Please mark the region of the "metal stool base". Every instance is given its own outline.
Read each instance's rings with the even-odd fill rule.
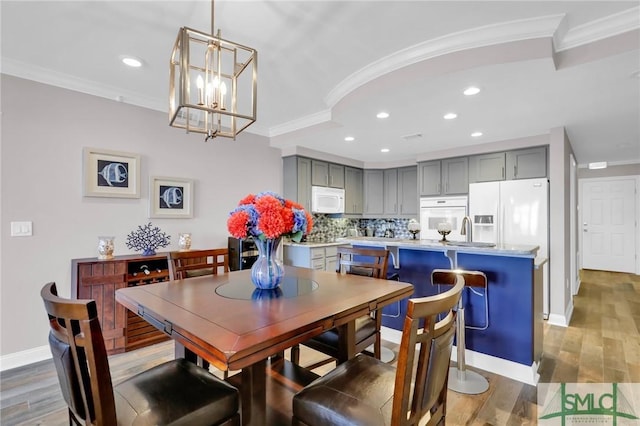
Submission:
[[[448,389],[459,393],[468,394],[479,394],[488,390],[489,386],[487,379],[474,371],[466,370],[461,372],[455,367],[450,367],[448,379]],[[464,377],[460,379],[459,375],[464,375]]]
[[[390,349],[383,346],[381,346],[381,355],[380,360],[386,363],[388,363],[392,362],[395,358],[395,353]],[[373,345],[369,345],[371,346],[367,347],[366,351],[371,353],[372,354],[374,353],[374,349]]]

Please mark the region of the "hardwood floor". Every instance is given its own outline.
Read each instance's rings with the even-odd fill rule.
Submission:
[[[583,270],[581,274],[581,288],[574,300],[574,310],[570,326],[565,328],[545,324],[544,352],[540,370],[542,383],[567,382],[640,382],[640,275]],[[61,399],[56,373],[50,360],[0,373],[0,425],[38,425],[47,426],[68,425],[66,407]],[[480,395],[464,395],[449,391],[446,424],[451,425],[532,425],[537,423],[536,388],[501,376],[479,371],[488,379],[490,386],[488,391]],[[167,342],[109,358],[114,383],[173,357],[173,343]],[[301,364],[310,364],[323,356],[302,346],[301,351]],[[321,375],[333,366],[327,365],[314,371]],[[395,345],[385,342],[385,346],[395,350]]]

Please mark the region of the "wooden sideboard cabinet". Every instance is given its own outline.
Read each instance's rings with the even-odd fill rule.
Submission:
[[[106,348],[108,354],[121,353],[167,340],[167,336],[159,331],[153,326],[115,301],[115,291],[121,288],[142,285],[150,285],[170,279],[168,253],[159,253],[153,256],[130,255],[116,256],[110,260],[100,260],[96,258],[72,259],[72,276],[71,297],[78,299],[92,299],[96,301],[97,308]]]

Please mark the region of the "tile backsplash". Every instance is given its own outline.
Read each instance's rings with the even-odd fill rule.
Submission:
[[[387,229],[392,229],[394,238],[412,238],[407,228],[409,219],[392,218],[388,219],[358,219],[335,217],[330,215],[318,214],[313,214],[314,224],[312,232],[307,237],[307,241],[312,242],[332,242],[339,238],[350,236],[356,230],[360,236],[369,236],[384,237]]]

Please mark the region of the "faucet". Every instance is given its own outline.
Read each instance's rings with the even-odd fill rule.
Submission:
[[[460,232],[461,235],[467,235],[466,228],[467,230],[467,225],[468,223],[469,233],[467,240],[469,242],[473,241],[472,240],[472,224],[471,220],[469,216],[465,216],[462,221],[462,226]]]

